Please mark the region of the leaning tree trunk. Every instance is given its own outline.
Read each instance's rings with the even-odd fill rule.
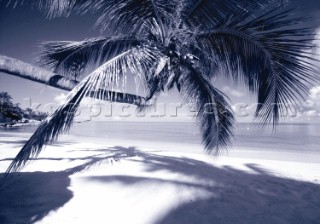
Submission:
[[[69,91],[73,89],[79,82],[74,80],[69,79],[60,75],[42,68],[20,61],[20,60],[1,55],[0,56],[0,72],[6,73],[12,75],[32,81],[40,83],[60,89]],[[92,92],[88,94],[88,97],[102,96],[102,100],[116,102],[132,104],[139,106],[143,105],[146,101],[144,97],[139,96],[131,94],[117,92],[105,90],[99,90],[99,94]]]

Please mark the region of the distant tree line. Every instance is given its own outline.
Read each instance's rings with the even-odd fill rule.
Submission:
[[[16,122],[20,121],[28,123],[28,120],[34,120],[41,121],[46,118],[49,114],[42,112],[38,111],[34,111],[30,108],[22,109],[19,104],[16,103],[16,104],[12,102],[12,97],[6,92],[0,92],[0,122]]]

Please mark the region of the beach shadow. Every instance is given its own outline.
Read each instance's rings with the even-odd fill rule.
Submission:
[[[68,188],[70,185],[70,177],[64,172],[21,172],[10,177],[5,184],[0,187],[0,223],[5,224],[25,224],[34,223],[40,220],[48,214],[49,212],[54,211],[61,207],[71,199],[73,194]]]
[[[90,181],[98,181],[102,183],[108,183],[117,182],[127,186],[139,184],[142,186],[146,183],[164,184],[171,184],[179,187],[183,186],[204,191],[213,196],[203,199],[190,201],[179,206],[160,219],[157,223],[169,224],[191,224],[195,223],[206,224],[231,224],[235,223],[252,224],[320,224],[320,185],[296,180],[279,177],[275,176],[257,165],[253,164],[245,164],[253,172],[247,172],[235,169],[229,166],[219,168],[207,163],[201,161],[188,158],[181,158],[166,156],[162,156],[143,152],[138,150],[133,147],[127,148],[117,146],[112,149],[118,153],[117,158],[133,159],[137,157],[141,159],[134,161],[143,163],[147,172],[152,172],[165,171],[176,174],[182,174],[186,176],[192,177],[200,182],[186,182],[182,180],[169,180],[154,178],[126,176],[90,176],[85,178]],[[91,163],[98,163],[96,157]],[[81,170],[78,166],[77,172]],[[103,159],[101,157],[100,164]]]
[[[82,157],[81,156],[80,160],[84,160],[86,161],[82,164],[65,170],[65,172],[70,174],[71,175],[77,173],[83,172],[90,169],[90,168],[104,164],[112,164],[121,160],[122,159],[129,159],[135,157],[139,157],[141,156],[139,151],[134,147],[130,147],[126,148],[126,147],[115,146],[110,148],[104,149],[98,149],[90,150],[99,153],[92,156]],[[86,149],[82,150],[78,150],[81,151],[90,151]],[[73,158],[69,158],[67,159],[74,160],[74,158]]]
[[[95,153],[91,156],[70,159],[77,159],[85,161],[81,164],[61,172],[36,173],[22,173],[16,178],[13,186],[0,193],[0,223],[32,223],[43,218],[49,212],[57,209],[65,204],[72,197],[72,193],[67,189],[70,184],[69,178],[72,174],[85,171],[95,166],[99,166],[106,163],[112,163],[124,159],[142,164],[146,172],[155,173],[162,171],[190,177],[196,181],[188,181],[184,180],[120,175],[92,176],[82,177],[90,181],[96,181],[106,184],[116,182],[129,187],[134,185],[142,186],[146,183],[153,183],[157,186],[161,184],[170,184],[178,188],[183,187],[208,193],[208,197],[191,200],[179,205],[157,220],[157,224],[191,224],[195,223],[204,224],[271,224],[320,224],[320,185],[312,183],[279,177],[272,174],[255,164],[245,164],[251,172],[235,169],[229,166],[219,167],[191,158],[165,156],[141,151],[134,147],[127,147],[116,146],[109,148],[105,148],[90,150]],[[22,203],[20,198],[25,199]]]
[[[258,174],[250,174],[246,172],[227,167],[221,168],[210,168],[204,173],[195,174],[201,178],[203,177],[212,179],[216,185],[204,188],[215,196],[210,198],[193,201],[182,205],[172,211],[156,223],[160,224],[171,223],[176,224],[180,223],[223,224],[228,223],[249,224],[320,224],[320,185],[289,179],[277,177],[264,172],[259,172],[260,167],[250,164],[248,167],[254,166],[254,171],[258,171]]]

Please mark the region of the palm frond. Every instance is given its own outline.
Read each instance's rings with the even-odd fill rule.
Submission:
[[[120,33],[136,33],[143,24],[152,18],[156,20],[158,24],[162,24],[164,22],[170,17],[172,17],[173,12],[175,11],[176,1],[158,0],[30,0],[29,4],[32,4],[39,8],[47,14],[48,18],[52,18],[64,16],[69,16],[72,12],[84,14],[89,12],[98,13],[100,15],[96,23],[96,25],[101,27],[104,30],[109,30]],[[14,6],[18,4],[23,4],[26,0],[9,0],[8,5],[12,4]]]
[[[226,148],[231,142],[234,119],[231,108],[225,98],[225,95],[213,86],[207,76],[200,73],[190,65],[186,65],[183,73],[179,81],[182,85],[182,90],[185,101],[197,110],[197,118],[200,124],[200,129],[202,133],[203,144],[208,152],[218,154],[221,148]]]
[[[68,16],[73,8],[78,4],[81,2],[86,2],[82,0],[0,0],[0,2],[3,1],[7,1],[7,6],[12,5],[15,7],[18,5],[27,4],[31,4],[37,7],[46,12],[49,18],[51,18],[59,16]],[[88,1],[93,1],[91,0],[90,0]]]
[[[117,32],[124,33],[135,33],[139,31],[140,27],[148,21],[155,19],[160,26],[167,19],[171,16],[174,11],[175,1],[159,0],[110,0],[106,1],[100,0],[99,4],[93,3],[95,4],[88,3],[84,4],[80,9],[85,11],[89,10],[100,10],[101,14],[97,22],[98,26],[102,27],[103,30],[110,29]]]
[[[158,94],[163,88],[168,76],[167,74],[168,72],[168,67],[169,61],[170,59],[166,56],[164,57],[162,57],[155,67],[154,68],[154,69],[147,73],[146,80],[146,85],[148,90],[148,94],[146,98],[148,100],[149,100],[154,97],[153,96]]]
[[[185,13],[186,21],[193,23],[197,25],[204,24],[210,27],[217,24],[220,21],[227,16],[236,12],[241,11],[251,12],[257,9],[262,9],[272,5],[277,6],[282,5],[288,2],[288,0],[254,0],[256,1],[248,0],[227,0],[229,1],[223,0],[187,0],[185,10],[184,8]]]
[[[88,94],[95,93],[94,98],[100,99],[103,98],[101,89],[114,89],[114,83],[119,83],[119,79],[126,74],[126,68],[130,69],[131,73],[140,77],[149,66],[153,64],[155,60],[159,60],[159,52],[155,52],[147,48],[137,49],[138,48],[133,48],[113,58],[98,68],[82,81],[69,93],[66,101],[60,106],[45,120],[31,137],[20,151],[7,170],[7,173],[15,172],[23,168],[29,159],[38,155],[46,144],[54,142],[60,134],[65,132],[70,129],[76,111],[82,99]]]
[[[89,70],[90,73],[95,67],[98,67],[113,57],[133,47],[137,47],[144,42],[132,37],[105,37],[103,38],[88,39],[83,41],[54,41],[46,42],[41,45],[42,49],[43,49],[39,58],[39,63],[43,66],[54,71],[56,73],[71,78],[81,78],[82,75]]]
[[[145,98],[145,103],[143,104],[138,105],[137,110],[138,112],[142,112],[147,110],[153,108],[159,96],[161,91],[164,91],[164,87],[166,82],[167,82],[168,76],[167,77],[169,58],[165,55],[163,55],[163,56],[159,58],[153,66],[147,71],[146,72],[144,78],[144,83],[145,89],[147,94]]]
[[[14,172],[18,171],[25,166],[27,162],[30,158],[35,157],[40,153],[45,144],[54,142],[58,136],[60,134],[69,130],[73,120],[75,112],[79,106],[81,100],[84,96],[84,92],[86,84],[86,81],[77,86],[74,90],[68,94],[68,100],[61,106],[49,117],[43,122],[41,124],[36,131],[31,137],[25,144],[24,146],[19,152],[8,168],[6,173]]]
[[[242,82],[247,85],[250,91],[258,94],[258,105],[255,115],[260,117],[260,121],[264,124],[270,122],[277,123],[280,117],[285,114],[287,107],[295,107],[298,103],[309,90],[309,85],[316,80],[314,67],[310,62],[312,55],[310,55],[310,49],[314,46],[309,43],[313,35],[311,30],[307,28],[303,28],[291,27],[304,21],[306,18],[290,18],[290,11],[286,11],[275,14],[271,12],[249,21],[246,21],[248,14],[238,15],[220,23],[221,25],[210,31],[199,36],[200,39],[208,41],[208,46],[212,51],[213,55],[219,58],[220,63],[215,66],[225,65],[231,76],[234,80]]]

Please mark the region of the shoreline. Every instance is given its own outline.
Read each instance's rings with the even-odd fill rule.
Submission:
[[[227,150],[223,151],[217,156],[207,154],[203,149],[203,146],[199,143],[188,144],[186,143],[166,142],[146,140],[101,137],[83,136],[68,134],[64,134],[54,144],[48,145],[42,151],[40,158],[47,149],[52,152],[58,148],[79,148],[86,147],[89,153],[91,148],[93,153],[96,148],[106,149],[114,147],[121,147],[134,148],[147,153],[151,153],[155,152],[159,154],[192,157],[198,157],[207,161],[218,164],[226,163],[230,164],[228,160],[241,160],[250,164],[250,160],[258,163],[262,162],[265,166],[268,162],[282,163],[294,163],[302,165],[305,164],[312,164],[316,166],[319,175],[316,179],[320,179],[320,152],[316,151],[303,151],[283,149],[277,149],[250,147],[246,147],[234,146]],[[2,151],[6,145],[11,149],[11,155],[15,155],[13,152],[14,150],[16,154],[32,134],[33,133],[18,132],[0,132],[0,136],[6,137],[6,141],[0,140],[0,157],[4,157],[6,155]],[[307,179],[311,180],[315,179],[306,174]],[[0,172],[3,172],[3,170],[0,165]]]
[[[30,121],[26,123],[21,123],[23,122],[19,123],[19,122],[11,124],[10,122],[1,123],[0,126],[0,128],[6,129],[9,128],[7,129],[14,128],[18,128],[23,127],[36,126],[40,125],[41,121],[31,120],[33,121]]]
[[[164,141],[149,139],[117,138],[105,136],[91,136],[79,135],[72,133],[67,133],[60,136],[60,138],[51,146],[61,145],[65,142],[72,142],[75,144],[81,144],[81,143],[97,145],[109,147],[110,146],[117,146],[119,145],[129,147],[138,147],[148,151],[175,152],[200,154],[209,158],[217,159],[224,158],[243,158],[262,159],[280,161],[308,163],[320,163],[320,150],[308,150],[306,151],[294,149],[287,149],[279,147],[275,148],[271,148],[256,146],[244,146],[234,145],[227,149],[221,151],[218,156],[209,155],[204,150],[201,141],[190,143],[181,143],[169,141]],[[0,137],[3,136],[12,138],[12,143],[14,144],[16,138],[27,140],[31,136],[33,132],[17,132],[12,128],[9,132],[0,132]],[[18,128],[31,127],[35,127],[33,126],[22,126]],[[1,148],[1,138],[0,140],[0,150]],[[20,146],[24,146],[21,143]]]

